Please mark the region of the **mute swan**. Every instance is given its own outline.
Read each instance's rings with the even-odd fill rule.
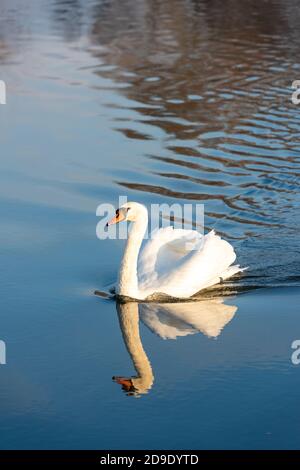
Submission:
[[[128,238],[120,268],[116,292],[118,296],[142,300],[158,297],[162,295],[178,298],[189,298],[201,290],[209,287],[243,270],[239,265],[230,266],[236,260],[236,255],[232,246],[213,231],[204,236],[194,230],[174,229],[170,227],[162,228],[154,232],[144,248],[140,253],[141,246],[148,224],[148,211],[144,205],[134,202],[127,202],[118,209],[114,218],[106,224],[109,226],[124,221],[133,222]]]

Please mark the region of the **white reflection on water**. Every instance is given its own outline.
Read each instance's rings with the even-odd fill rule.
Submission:
[[[143,347],[139,329],[139,319],[153,332],[163,339],[172,339],[193,334],[200,333],[212,338],[216,338],[227,324],[232,320],[237,310],[236,306],[224,304],[224,299],[213,299],[196,302],[168,303],[163,304],[130,302],[124,303],[117,303],[117,310],[121,329],[125,345],[128,351],[137,374],[136,376],[127,377],[117,376],[112,378],[121,385],[124,391],[129,395],[139,396],[146,393],[152,388],[154,381],[154,373],[152,369],[150,361]]]

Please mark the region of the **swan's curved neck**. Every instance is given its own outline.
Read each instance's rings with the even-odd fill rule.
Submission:
[[[147,213],[143,213],[132,225],[129,234],[124,253],[120,268],[117,294],[134,298],[138,298],[138,286],[137,267],[138,257],[143,238],[148,224],[148,218]]]

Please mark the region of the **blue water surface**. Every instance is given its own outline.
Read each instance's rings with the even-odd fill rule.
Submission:
[[[300,366],[292,363],[292,343],[300,337],[299,211],[300,135],[299,105],[291,103],[292,81],[299,78],[299,7],[295,1],[246,2],[121,0],[31,1],[11,0],[0,4],[0,77],[7,85],[7,105],[0,105],[0,278],[1,294],[0,339],[6,345],[6,364],[0,364],[0,449],[262,449],[299,449],[299,408]],[[206,231],[213,228],[234,245],[240,264],[249,268],[242,278],[235,280],[236,293],[191,304],[132,304],[125,307],[112,300],[93,295],[95,290],[105,291],[115,281],[125,240],[99,240],[96,236],[96,207],[102,203],[117,204],[120,194],[149,206],[153,203],[204,203]]]

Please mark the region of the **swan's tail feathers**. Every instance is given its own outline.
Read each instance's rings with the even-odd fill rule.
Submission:
[[[248,267],[242,268],[241,269],[240,265],[232,265],[234,266],[229,266],[222,274],[221,272],[220,278],[223,280],[227,279],[238,273],[240,273],[248,269]]]

